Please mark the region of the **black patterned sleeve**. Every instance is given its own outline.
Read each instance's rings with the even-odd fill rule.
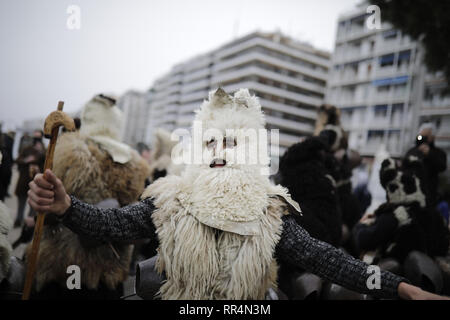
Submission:
[[[379,288],[369,289],[367,282],[372,283],[370,277],[374,274],[373,270],[369,269],[369,265],[344,253],[344,252],[327,243],[323,242],[311,237],[306,230],[299,226],[291,215],[283,216],[283,232],[280,240],[277,246],[277,258],[283,262],[306,270],[334,283],[341,285],[351,290],[381,298],[385,298],[389,299],[398,298],[398,285],[402,282],[409,282],[409,281],[392,273],[381,270]]]
[[[99,208],[81,201],[71,195],[71,205],[62,218],[63,224],[76,233],[83,235],[102,241],[109,242],[134,240],[148,238],[156,238],[155,228],[151,217],[154,210],[154,206],[151,199],[145,199],[136,204],[120,208],[113,208],[109,209]]]

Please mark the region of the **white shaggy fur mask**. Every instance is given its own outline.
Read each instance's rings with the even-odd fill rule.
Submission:
[[[244,235],[259,234],[259,221],[268,205],[269,198],[272,194],[281,196],[300,212],[298,204],[290,198],[286,190],[279,186],[272,185],[267,175],[261,174],[261,169],[267,167],[269,163],[267,154],[260,152],[258,147],[259,141],[245,138],[246,130],[257,132],[264,128],[265,122],[261,107],[257,98],[251,95],[247,89],[241,89],[231,97],[220,88],[209,94],[209,100],[204,102],[197,114],[195,120],[202,125],[203,134],[202,141],[203,160],[201,164],[191,164],[186,166],[183,176],[189,187],[186,191],[187,197],[181,201],[198,220],[207,225],[215,228]],[[259,154],[256,164],[251,161],[251,154]],[[238,160],[239,155],[241,160],[245,159],[244,163]]]
[[[209,93],[209,100],[204,101],[200,109],[196,111],[196,115],[193,128],[194,134],[193,138],[195,143],[202,139],[201,143],[202,147],[201,150],[194,148],[194,152],[197,152],[197,156],[202,160],[202,167],[206,168],[213,164],[214,161],[225,162],[225,166],[228,168],[251,170],[260,170],[268,167],[269,163],[269,159],[267,151],[267,144],[264,115],[257,97],[250,95],[248,89],[240,89],[232,96],[228,95],[223,89],[220,88]],[[196,135],[196,126],[201,126],[201,136]],[[200,156],[198,152],[202,153]]]
[[[265,125],[265,121],[258,98],[250,95],[248,89],[240,89],[232,96],[228,95],[223,89],[220,88],[209,93],[209,99],[203,103],[200,109],[196,111],[196,121],[201,121],[205,129],[213,128],[221,130],[232,129],[263,129]]]

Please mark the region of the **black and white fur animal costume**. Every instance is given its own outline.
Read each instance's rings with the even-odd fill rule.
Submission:
[[[401,168],[397,167],[396,162],[392,159],[387,159],[383,161],[380,171],[380,181],[386,191],[387,201],[374,212],[375,217],[358,224],[354,230],[355,239],[360,251],[373,251],[365,256],[364,260],[369,263],[377,263],[380,259],[389,257],[397,259],[401,264],[409,253],[414,250],[420,251],[432,257],[446,254],[449,246],[448,231],[443,222],[442,218],[435,209],[427,206],[427,200],[423,190],[422,183],[420,179],[420,164],[417,159],[411,158],[408,165]]]

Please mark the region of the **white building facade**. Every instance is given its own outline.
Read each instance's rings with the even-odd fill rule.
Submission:
[[[148,94],[144,92],[129,90],[119,98],[117,105],[124,113],[125,122],[122,134],[122,141],[133,147],[135,147],[138,142],[144,142],[148,125],[149,117],[149,113]]]
[[[446,151],[448,166],[450,166],[450,95],[447,88],[448,84],[441,72],[439,72],[434,74],[428,73],[425,77],[422,101],[419,117],[419,124],[426,122],[434,123],[437,132],[436,133],[435,144]],[[447,169],[447,174],[450,174],[448,171]]]
[[[336,40],[326,98],[327,102],[335,105],[341,109],[343,127],[349,132],[349,145],[365,156],[373,156],[381,144],[385,145],[389,153],[394,156],[400,156],[410,147],[417,130],[420,112],[424,78],[424,69],[422,59],[423,51],[419,45],[387,23],[383,23],[381,29],[368,29],[366,25],[366,8],[363,6],[351,12],[339,16]]]
[[[147,140],[151,140],[153,130],[160,127],[169,130],[177,128],[189,128],[194,117],[194,112],[208,96],[208,92],[220,86],[229,94],[241,88],[247,88],[259,97],[266,117],[268,129],[279,129],[280,135],[279,143],[281,152],[290,145],[299,141],[301,137],[313,133],[318,108],[324,100],[330,58],[327,52],[317,50],[309,45],[297,42],[278,33],[269,33],[255,32],[226,44],[215,50],[195,57],[174,67],[168,74],[156,80],[149,93],[150,109],[150,124],[147,133]]]

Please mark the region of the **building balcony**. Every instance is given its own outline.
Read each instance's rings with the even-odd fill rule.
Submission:
[[[338,72],[333,72],[330,77],[329,84],[327,85],[332,86],[344,86],[354,84],[371,81],[371,75],[369,74],[358,74],[355,72],[348,72],[344,73]]]
[[[258,46],[266,48],[275,51],[280,52],[293,57],[315,64],[320,65],[326,68],[330,67],[329,66],[329,60],[325,58],[317,56],[312,53],[307,52],[312,49],[306,46],[304,52],[300,49],[292,48],[286,45],[270,40],[260,37],[256,37],[243,42],[231,47],[225,49],[219,50],[215,53],[214,58],[217,61],[227,61],[222,58],[233,55],[245,50]]]
[[[279,58],[270,56],[260,52],[250,52],[239,56],[222,62],[219,62],[212,67],[212,73],[216,74],[223,70],[238,66],[247,64],[253,61],[259,61],[271,64],[281,69],[286,69],[316,78],[321,80],[326,81],[328,76],[327,72],[323,71],[320,71],[303,66],[287,61],[283,60]]]
[[[370,30],[365,27],[362,27],[358,28],[354,28],[346,32],[344,31],[338,33],[336,39],[336,43],[340,43],[352,41],[360,38],[367,37],[374,34],[378,32],[378,30],[374,29],[375,30]]]
[[[183,78],[182,74],[178,74],[170,78],[167,82],[167,86],[171,86],[177,84],[181,82]]]
[[[439,116],[450,115],[450,104],[436,107],[432,105],[426,104],[424,104],[421,109],[420,111],[420,115],[423,116]]]
[[[311,97],[301,94],[288,91],[287,90],[262,84],[254,81],[245,81],[229,85],[224,86],[224,90],[227,92],[234,92],[242,88],[246,88],[264,93],[266,93],[280,97],[285,98],[305,104],[318,107],[323,103],[323,99]]]
[[[205,67],[205,68],[189,73],[184,74],[183,79],[183,81],[184,83],[193,81],[199,79],[206,78],[210,75],[211,71],[212,70],[208,67]]]
[[[185,104],[193,101],[205,99],[208,97],[208,90],[201,90],[201,91],[190,93],[184,94],[180,96],[180,103]]]
[[[213,86],[230,81],[237,79],[242,78],[249,76],[257,76],[273,80],[300,88],[310,90],[321,94],[325,94],[325,87],[296,78],[284,75],[278,72],[270,71],[260,67],[256,66],[245,66],[240,69],[217,74],[211,80],[211,85]]]
[[[300,134],[312,134],[314,130],[314,126],[308,124],[280,118],[271,116],[266,116],[266,122],[271,125],[277,128],[284,129],[294,130]]]
[[[307,119],[314,120],[317,118],[317,113],[316,111],[306,110],[301,108],[283,104],[281,103],[261,98],[259,100],[263,108],[271,109],[271,110],[283,112],[289,114],[295,115],[301,117],[303,117]]]
[[[431,100],[425,100],[423,103],[423,107],[424,109],[431,108],[450,108],[450,95],[449,97],[441,98],[435,98]]]
[[[177,114],[175,113],[169,113],[165,114],[162,118],[161,121],[165,123],[176,122],[177,118]]]
[[[192,112],[197,109],[200,108],[201,104],[200,100],[199,102],[190,103],[181,105],[179,108],[179,113],[182,114]]]
[[[184,84],[181,89],[182,94],[186,94],[192,91],[199,89],[205,89],[209,88],[210,84],[209,78],[204,79],[206,78]]]
[[[194,57],[188,61],[184,63],[183,62],[183,67],[184,71],[186,74],[193,73],[198,70],[203,69],[201,70],[209,68],[209,66],[213,61],[212,55],[210,54],[205,54],[207,55],[198,56]]]

